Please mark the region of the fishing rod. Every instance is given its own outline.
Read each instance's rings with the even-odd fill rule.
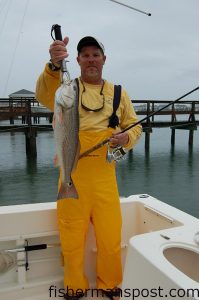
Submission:
[[[57,24],[53,24],[55,25],[52,25],[51,30],[51,36],[54,41],[57,40],[62,41],[62,39],[61,26]],[[61,71],[60,75],[61,79],[61,83],[63,83],[64,79],[64,74],[65,74],[68,81],[70,81],[70,76],[69,72],[67,68],[66,62],[67,62],[64,58],[61,62]],[[54,38],[53,33],[53,31],[55,36]]]
[[[187,96],[191,94],[199,89],[199,85],[198,87],[192,90],[180,97],[168,104],[140,120],[133,124],[129,126],[117,134],[125,133],[123,132],[125,132],[136,126],[144,121],[149,119],[153,116],[170,106],[176,103]],[[115,152],[113,151],[112,155],[113,157],[108,156],[107,159],[110,163],[113,160],[120,160],[126,153],[126,152],[122,146],[120,146],[115,148]],[[100,143],[97,144],[91,148],[84,152],[80,155],[79,159],[88,155],[94,151],[109,143],[111,138],[111,137],[106,139]]]
[[[128,5],[115,0],[108,0],[110,1],[118,4],[126,7],[141,13],[145,14],[149,16],[151,16],[151,13],[148,13],[139,9],[133,7]]]
[[[16,248],[0,250],[0,275],[6,272],[12,268],[17,264],[17,259],[11,254],[21,253],[19,252],[24,252],[26,253],[26,257],[25,266],[27,271],[28,269],[28,259],[27,254],[28,252],[42,250],[50,248],[55,248],[60,246],[60,244],[59,243],[55,243],[53,244],[45,244],[27,245],[21,248]]]

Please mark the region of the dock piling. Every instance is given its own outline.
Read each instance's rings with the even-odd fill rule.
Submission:
[[[26,148],[26,153],[27,157],[35,158],[37,157],[37,153],[36,140],[37,133],[35,128],[31,128],[31,132],[28,127],[27,127],[25,131]]]
[[[174,146],[175,146],[175,129],[171,129],[171,145]]]

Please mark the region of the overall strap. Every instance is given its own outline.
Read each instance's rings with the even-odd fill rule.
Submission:
[[[114,85],[114,90],[113,107],[113,112],[111,116],[109,118],[109,123],[108,127],[114,128],[115,129],[119,124],[119,119],[117,115],[116,116],[116,112],[119,106],[121,97],[121,85]]]
[[[76,82],[77,88],[78,98],[79,100],[79,93],[80,87],[79,86],[79,82],[78,78],[75,78],[74,81]]]
[[[79,116],[79,101],[80,89],[79,80],[80,79],[76,78],[74,80],[76,84],[77,90],[77,102],[78,114]]]

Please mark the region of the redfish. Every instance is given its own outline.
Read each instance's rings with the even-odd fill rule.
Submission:
[[[54,115],[53,126],[54,130],[54,134],[58,163],[61,169],[61,185],[59,189],[57,199],[74,198],[78,199],[78,193],[71,177],[72,173],[76,167],[79,155],[80,150],[79,141],[79,125],[78,102],[78,90],[77,85],[75,81],[65,81],[57,90],[55,94]]]

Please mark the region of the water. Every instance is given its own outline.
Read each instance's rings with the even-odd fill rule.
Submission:
[[[194,146],[190,150],[188,146],[188,131],[182,130],[176,131],[176,144],[174,149],[171,148],[170,141],[170,130],[168,129],[154,129],[151,138],[151,145],[150,150],[147,154],[144,149],[144,133],[139,143],[136,146],[133,152],[129,153],[127,159],[117,164],[117,175],[120,195],[127,196],[133,194],[138,194],[147,193],[167,203],[199,218],[199,203],[198,199],[199,181],[199,135],[198,131],[194,131]],[[55,201],[57,190],[57,181],[59,173],[58,169],[53,166],[54,149],[53,132],[43,132],[38,134],[37,139],[37,150],[38,156],[36,160],[27,160],[25,153],[25,137],[23,133],[0,133],[0,205],[47,202]]]

